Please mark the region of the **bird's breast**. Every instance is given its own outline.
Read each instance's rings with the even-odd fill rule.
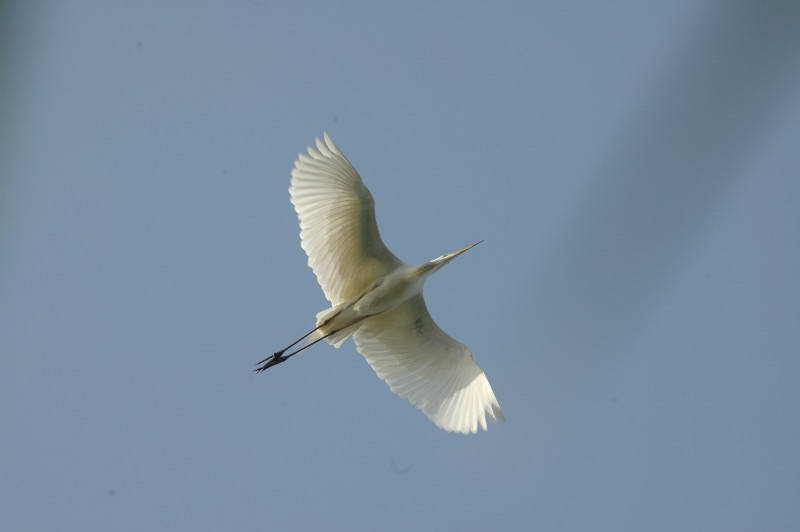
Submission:
[[[355,311],[364,316],[377,314],[394,308],[418,293],[422,287],[420,281],[407,275],[394,275],[390,274],[374,283],[367,291],[353,306]]]

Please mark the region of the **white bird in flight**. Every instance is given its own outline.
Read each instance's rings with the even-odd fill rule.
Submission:
[[[409,265],[398,259],[382,242],[376,222],[373,197],[350,162],[325,132],[322,140],[316,139],[316,149],[308,147],[308,155],[299,154],[291,174],[290,198],[299,217],[301,245],[308,256],[308,262],[332,307],[317,313],[315,328],[292,344],[259,362],[256,371],[261,372],[288,359],[324,339],[338,348],[352,335],[357,348],[380,378],[386,382],[392,391],[420,409],[440,428],[452,432],[475,433],[479,427],[487,430],[487,420],[503,420],[504,416],[487,378],[468,348],[448,335],[438,327],[427,310],[422,291],[427,277],[478,243],[419,265]],[[307,337],[308,344],[287,355],[283,354]]]

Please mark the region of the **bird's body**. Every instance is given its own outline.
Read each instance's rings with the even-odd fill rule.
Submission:
[[[417,294],[421,293],[425,278],[419,268],[402,264],[386,275],[377,279],[365,289],[363,293],[354,299],[318,313],[316,325],[320,328],[310,337],[314,339],[328,336],[329,343],[338,347],[345,339],[354,333],[363,320],[370,317],[395,308]]]
[[[424,284],[430,275],[476,244],[416,266],[406,264],[391,253],[380,238],[376,221],[372,196],[348,161],[326,133],[323,141],[316,140],[317,151],[310,147],[307,155],[299,155],[292,173],[290,195],[300,220],[302,246],[309,258],[309,263],[332,306],[317,314],[316,328],[285,349],[264,360],[258,370],[262,371],[283,361],[323,339],[338,348],[353,335],[358,349],[376,372],[394,391],[425,412],[432,421],[445,430],[467,433],[476,432],[479,426],[485,430],[487,419],[503,419],[503,415],[486,376],[475,362],[469,349],[446,334],[435,324],[426,307],[422,294]],[[308,337],[309,344],[289,355],[283,356],[284,351]]]

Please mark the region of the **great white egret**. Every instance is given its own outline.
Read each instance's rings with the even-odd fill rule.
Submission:
[[[441,330],[433,320],[426,307],[422,292],[427,277],[478,243],[416,266],[403,263],[386,246],[380,236],[375,217],[373,197],[350,162],[325,132],[322,140],[316,138],[316,149],[308,147],[308,155],[299,154],[291,174],[290,198],[299,217],[301,245],[331,307],[316,314],[316,328],[285,348],[259,362],[256,371],[261,372],[288,359],[324,339],[338,348],[352,335],[357,348],[380,378],[386,382],[392,391],[418,407],[438,426],[447,431],[474,433],[479,426],[486,431],[488,420],[505,419],[485,374],[476,363],[470,350]],[[287,355],[283,354],[307,337],[309,343]]]

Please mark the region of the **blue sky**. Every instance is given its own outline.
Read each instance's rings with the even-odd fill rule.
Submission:
[[[0,110],[0,362],[0,497],[8,530],[138,531],[143,530],[540,530],[557,531],[792,530],[799,525],[798,338],[800,74],[800,6],[791,2],[697,2],[359,3],[255,2],[123,6],[105,2],[6,2],[0,10]],[[293,157],[327,129],[374,192],[383,239],[406,262],[421,262],[479,240],[486,241],[431,279],[426,288],[429,310],[442,328],[470,347],[489,376],[509,421],[469,438],[441,431],[378,380],[350,342],[339,351],[322,345],[259,377],[250,371],[255,362],[306,331],[326,303],[305,261],[287,191]]]

